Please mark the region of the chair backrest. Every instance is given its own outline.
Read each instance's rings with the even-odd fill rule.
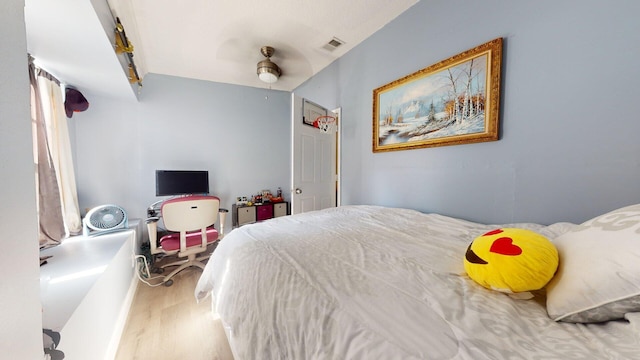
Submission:
[[[202,229],[210,226],[214,224],[218,216],[220,201],[219,197],[211,196],[187,196],[171,199],[166,201],[162,204],[161,211],[165,228],[170,231],[180,232],[183,231],[192,231]]]

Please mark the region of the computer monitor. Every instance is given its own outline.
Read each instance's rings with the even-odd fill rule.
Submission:
[[[156,170],[156,196],[171,196],[182,195],[205,194],[209,194],[209,186],[208,171],[204,170]]]

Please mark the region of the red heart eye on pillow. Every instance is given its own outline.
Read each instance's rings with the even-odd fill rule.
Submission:
[[[503,237],[494,241],[490,248],[490,252],[496,253],[504,255],[513,256],[519,255],[522,253],[522,249],[518,246],[513,244],[512,238],[507,237]]]

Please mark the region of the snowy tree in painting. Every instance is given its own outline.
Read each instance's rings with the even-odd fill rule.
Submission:
[[[395,144],[483,132],[485,127],[486,73],[487,55],[483,55],[443,70],[418,79],[380,94],[379,99],[378,127],[379,145]]]

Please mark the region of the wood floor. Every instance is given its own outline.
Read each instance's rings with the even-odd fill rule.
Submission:
[[[196,268],[190,268],[183,271],[174,277],[174,284],[169,287],[161,286],[151,287],[141,282],[139,283],[117,353],[116,360],[178,359],[203,360],[234,360],[226,339],[223,328],[219,320],[215,319],[210,310],[211,306],[210,299],[197,304],[194,295],[194,289],[202,270]]]

